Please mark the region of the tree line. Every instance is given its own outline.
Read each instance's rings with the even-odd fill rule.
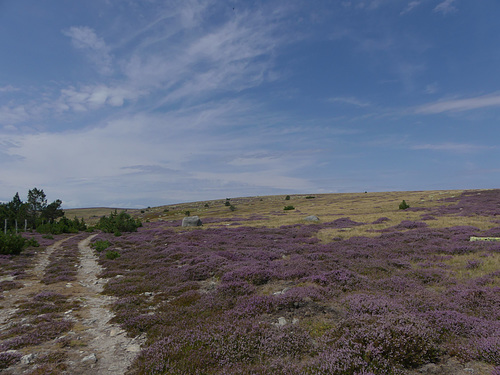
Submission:
[[[40,225],[47,223],[51,223],[64,216],[64,212],[61,207],[62,201],[58,199],[48,204],[46,195],[43,189],[34,188],[28,191],[27,197],[27,201],[23,202],[20,197],[18,191],[14,196],[11,201],[4,203],[0,203],[0,223],[10,229],[17,228],[20,230],[28,229],[35,229]]]

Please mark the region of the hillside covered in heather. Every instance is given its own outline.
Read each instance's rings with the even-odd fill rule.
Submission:
[[[498,375],[500,371],[500,241],[500,190],[340,194],[235,198],[127,211],[144,223],[136,232],[120,234],[96,232],[89,239],[101,269],[97,276],[102,284],[102,296],[111,298],[111,324],[125,331],[130,339],[140,344],[126,374],[330,374],[353,375],[384,374],[477,374]],[[192,228],[181,227],[182,220],[187,214],[199,216],[203,226]],[[52,349],[65,358],[74,347],[69,345]],[[76,327],[69,325],[61,336],[70,336]],[[23,351],[36,351],[37,346],[25,345]],[[311,215],[317,215],[318,221],[304,220]],[[400,210],[402,199],[409,207]],[[4,349],[10,341],[3,339]]]
[[[145,211],[150,221],[136,233],[115,238],[111,235],[99,235],[94,240],[107,240],[120,257],[113,260],[101,259],[107,283],[103,292],[119,297],[113,308],[115,320],[132,335],[146,334],[147,340],[132,368],[134,373],[282,374],[394,374],[423,371],[458,374],[471,366],[479,373],[487,373],[500,363],[500,242],[470,242],[471,236],[500,237],[500,190],[462,192],[429,192],[308,196],[230,199],[236,210],[230,211],[223,201],[166,209]],[[204,227],[196,229],[183,229],[174,212],[189,210],[203,219]],[[302,219],[316,213],[321,221],[309,224]],[[405,198],[411,207],[401,211],[397,204]],[[282,210],[291,204],[296,209]]]

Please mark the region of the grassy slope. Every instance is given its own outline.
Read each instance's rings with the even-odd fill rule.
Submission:
[[[202,218],[231,218],[246,219],[259,216],[263,219],[245,222],[244,226],[256,226],[277,227],[284,225],[303,223],[303,219],[309,215],[316,215],[324,222],[334,220],[341,217],[348,217],[357,222],[370,223],[381,217],[386,217],[391,220],[381,224],[363,226],[361,229],[353,229],[352,233],[341,233],[342,238],[354,235],[374,236],[370,229],[382,229],[396,224],[403,220],[419,220],[421,212],[398,210],[399,203],[404,199],[412,208],[442,206],[444,199],[459,196],[464,190],[450,190],[448,191],[422,191],[400,192],[325,194],[307,195],[291,195],[289,200],[285,200],[285,195],[238,198],[231,198],[229,202],[237,208],[233,212],[225,205],[226,199],[177,204],[141,209],[126,209],[127,212],[139,218],[143,221],[162,221],[182,220],[186,215],[186,211],[190,211],[190,215],[197,215]],[[430,227],[448,227],[456,225],[472,225],[482,229],[488,229],[494,226],[487,217],[467,217],[447,216],[428,223]],[[115,208],[84,208],[66,210],[66,216],[70,218],[76,217],[83,218],[89,223],[93,223],[101,216],[109,214]],[[324,241],[328,241],[332,238],[339,236],[339,230],[323,231],[320,235]],[[284,211],[283,208],[289,205],[295,206],[295,210]]]

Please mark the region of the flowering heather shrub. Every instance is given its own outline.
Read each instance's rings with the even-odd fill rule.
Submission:
[[[484,337],[476,339],[473,344],[473,359],[481,360],[494,365],[500,366],[500,334],[499,336]]]
[[[493,332],[500,332],[500,322],[492,322],[486,319],[473,316],[451,310],[435,310],[423,313],[422,315],[432,326],[436,327],[438,333],[443,336],[468,337],[486,337]]]
[[[30,323],[25,323],[20,326],[16,326],[8,330],[1,338],[13,337],[0,344],[0,350],[7,350],[18,349],[27,346],[37,345],[56,338],[65,332],[69,331],[73,326],[73,322],[65,320],[54,320],[54,316],[50,315],[42,315],[38,317]]]
[[[499,254],[499,243],[469,243],[469,236],[483,234],[479,229],[467,226],[437,229],[428,227],[421,221],[403,223],[402,228],[382,232],[379,237],[355,237],[326,244],[317,241],[316,232],[325,228],[361,225],[345,217],[329,223],[286,225],[278,228],[224,227],[192,231],[169,228],[169,223],[147,223],[136,232],[115,239],[112,234],[99,234],[95,240],[112,240],[114,248],[119,250],[121,257],[110,262],[100,253],[100,262],[105,268],[102,274],[110,278],[104,292],[121,297],[113,306],[116,321],[132,335],[147,333],[148,340],[131,373],[214,374],[404,374],[410,369],[439,360],[441,355],[457,356],[461,351],[464,359],[495,362],[500,306],[499,275],[494,272],[475,278],[461,278],[453,272],[458,268],[452,260],[463,254],[472,254],[486,265],[487,254]]]
[[[372,222],[372,224],[380,224],[385,222],[390,221],[390,219],[386,217],[380,217],[380,218]]]
[[[18,362],[21,359],[22,355],[21,353],[13,352],[4,352],[0,353],[0,370],[3,369],[7,368]]]
[[[423,222],[419,221],[415,221],[403,220],[402,222],[392,228],[399,230],[402,229],[410,229],[423,228],[427,227],[427,224]]]
[[[466,269],[476,269],[480,267],[482,263],[482,261],[475,259],[471,259],[473,260],[468,260],[466,265]]]
[[[363,225],[366,223],[362,223],[356,222],[354,221],[349,218],[340,218],[331,222],[325,223],[322,226],[330,228],[348,228],[350,227]]]
[[[377,316],[371,315],[356,315],[346,319],[343,323],[340,331],[336,330],[325,335],[325,347],[329,343],[336,345],[349,346],[350,342],[356,345],[358,353],[363,356],[369,352],[375,355],[376,362],[389,362],[395,367],[411,368],[437,359],[439,354],[438,337],[430,325],[424,320],[414,315],[403,313],[395,314],[390,313]],[[377,360],[377,357],[382,357],[382,361]]]
[[[7,291],[5,290],[10,290],[22,288],[22,284],[21,284],[18,282],[6,280],[0,282],[0,292]]]
[[[344,345],[325,350],[307,364],[305,366],[303,374],[319,375],[342,374],[355,375],[360,374],[371,374],[368,369],[371,367],[381,368],[383,370],[391,370],[382,358],[381,361],[382,363],[376,366],[370,366],[370,363],[364,359],[365,351],[361,344],[350,342]],[[389,374],[392,372],[379,372]]]
[[[46,314],[66,311],[69,309],[78,307],[78,301],[70,302],[66,300],[66,297],[60,294],[49,291],[44,291],[34,296],[29,302],[19,304],[17,314],[21,316],[29,315],[33,315]]]
[[[77,235],[70,238],[63,243],[63,252],[53,252],[49,258],[49,264],[45,270],[45,275],[41,282],[47,285],[59,282],[67,282],[76,280],[77,270],[75,266],[79,264],[79,257],[78,242],[82,240],[88,234],[85,233]]]
[[[429,214],[424,214],[422,215],[421,215],[420,219],[425,221],[432,220],[436,220],[436,219],[433,215]]]

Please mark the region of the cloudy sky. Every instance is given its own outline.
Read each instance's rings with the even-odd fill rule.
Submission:
[[[230,197],[281,194],[479,188],[499,188],[500,174],[500,29],[498,0],[285,0],[92,0],[78,1],[0,0],[0,201],[9,201],[17,191],[24,200],[29,188],[43,188],[49,200],[62,199],[65,208],[98,206],[139,207]]]

